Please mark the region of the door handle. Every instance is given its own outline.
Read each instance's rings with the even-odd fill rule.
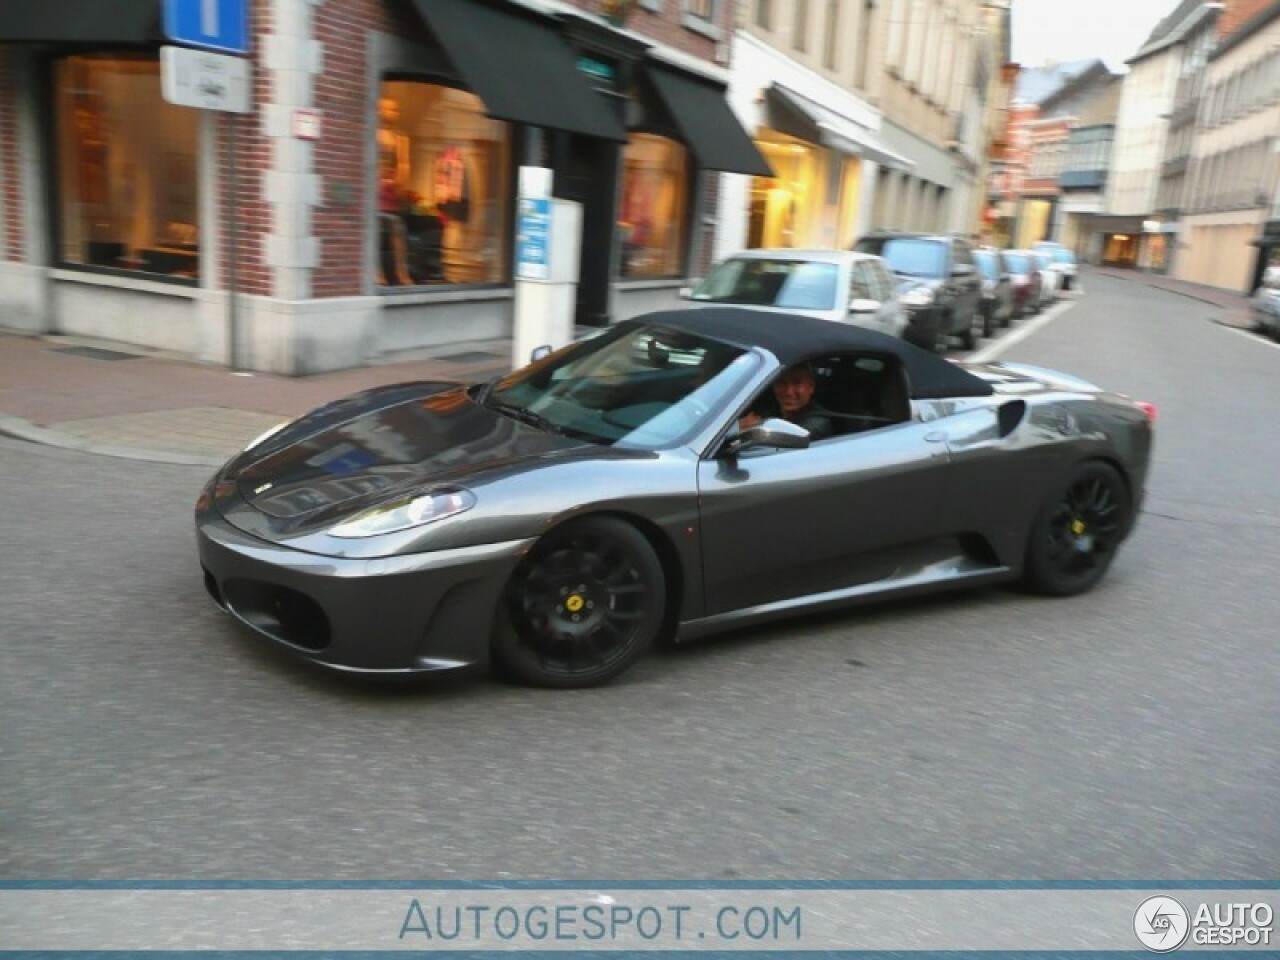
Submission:
[[[945,442],[947,435],[946,431],[942,430],[934,430],[924,435],[924,441],[932,443],[938,443]]]

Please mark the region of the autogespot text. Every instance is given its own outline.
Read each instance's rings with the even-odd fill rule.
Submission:
[[[409,904],[398,934],[401,941],[456,942],[478,945],[519,941],[531,944],[632,941],[672,943],[707,940],[798,944],[802,935],[802,910],[794,905],[727,904],[718,906],[668,904],[662,905],[610,903],[504,906],[482,905],[437,905],[414,898]]]

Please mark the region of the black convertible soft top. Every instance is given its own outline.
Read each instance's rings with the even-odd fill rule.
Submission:
[[[724,342],[743,348],[760,347],[769,351],[786,366],[822,355],[858,351],[892,355],[900,360],[908,376],[912,398],[922,399],[987,396],[994,392],[989,383],[935,354],[900,339],[868,329],[807,316],[730,307],[707,307],[653,312],[634,318],[637,323],[654,324]]]

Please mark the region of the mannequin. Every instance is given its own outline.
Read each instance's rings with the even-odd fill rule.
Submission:
[[[380,124],[377,136],[379,179],[392,179],[402,187],[408,174],[409,146],[408,137],[398,132],[397,128],[400,115],[399,106],[393,98],[384,97],[379,100],[379,116]]]
[[[408,285],[413,282],[407,266],[407,246],[405,226],[398,213],[408,171],[408,138],[395,130],[399,117],[399,106],[393,98],[384,97],[379,100],[379,128],[377,133],[378,197],[380,228],[379,283],[383,285]]]

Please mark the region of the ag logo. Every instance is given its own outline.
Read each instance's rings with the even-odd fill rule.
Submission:
[[[1178,900],[1167,896],[1155,896],[1147,899],[1138,907],[1134,917],[1133,925],[1135,934],[1144,947],[1155,952],[1168,952],[1176,949],[1184,943],[1189,933],[1190,919],[1188,912]]]

